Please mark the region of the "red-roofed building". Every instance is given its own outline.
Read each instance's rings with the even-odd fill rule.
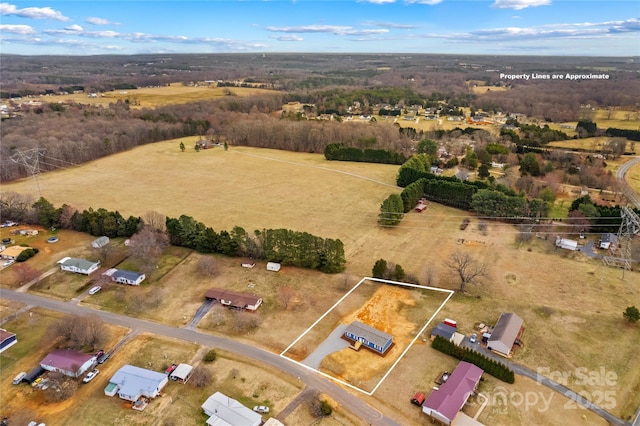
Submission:
[[[445,383],[440,386],[439,389],[432,391],[428,398],[424,402],[422,406],[423,412],[433,418],[446,425],[450,425],[458,413],[467,401],[470,395],[474,393],[483,373],[482,369],[468,362],[461,361]]]
[[[57,371],[71,377],[78,377],[94,365],[95,361],[95,354],[88,354],[72,350],[55,350],[47,355],[39,364],[46,370],[51,371]]]

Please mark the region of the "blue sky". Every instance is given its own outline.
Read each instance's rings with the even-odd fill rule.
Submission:
[[[520,55],[640,56],[640,0],[601,1],[591,0],[357,0],[327,1],[322,0],[220,1],[164,1],[160,0],[130,1],[37,1],[0,3],[0,53],[35,55],[45,54],[64,55],[175,53],[294,52],[352,53],[420,53]]]

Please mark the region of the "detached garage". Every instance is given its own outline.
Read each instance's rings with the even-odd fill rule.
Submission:
[[[170,375],[170,378],[175,381],[178,381],[184,384],[188,381],[191,376],[193,371],[193,367],[188,364],[179,364]]]

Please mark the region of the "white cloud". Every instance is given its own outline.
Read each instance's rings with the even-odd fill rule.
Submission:
[[[444,0],[406,0],[407,3],[416,4],[435,5],[440,3]]]
[[[551,0],[495,0],[495,3],[491,6],[500,9],[508,9],[521,10],[530,7],[536,7],[546,5],[551,5]]]
[[[381,34],[388,33],[388,29],[355,29],[349,26],[319,25],[309,25],[307,26],[283,27],[268,26],[265,30],[272,32],[295,33],[328,33],[336,35],[362,35]]]
[[[7,3],[0,3],[0,15],[12,15],[34,19],[49,19],[61,21],[68,21],[71,20],[60,12],[56,11],[49,7],[40,8],[32,7],[19,9],[14,5]]]
[[[66,30],[74,32],[82,32],[83,30],[83,29],[80,25],[74,24],[64,28]]]
[[[97,17],[90,17],[85,20],[85,21],[90,24],[95,25],[109,25],[114,24],[114,23],[106,19]]]
[[[367,3],[380,4],[384,4],[395,3],[396,0],[360,0]]]
[[[24,35],[29,35],[37,33],[31,26],[25,25],[16,25],[2,24],[0,27],[0,32],[3,32]]]
[[[303,38],[297,35],[289,34],[291,35],[271,36],[270,38],[281,41],[303,41]]]
[[[418,27],[417,25],[411,24],[403,24],[388,22],[381,22],[369,21],[364,23],[364,25],[371,26],[375,26],[388,28],[399,29],[414,29]]]

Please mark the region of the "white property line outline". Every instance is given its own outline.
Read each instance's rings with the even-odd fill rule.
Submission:
[[[363,277],[355,286],[344,295],[309,327],[285,349],[278,355],[300,366],[317,373],[327,378],[349,387],[371,397],[378,388],[402,359],[415,342],[424,332],[431,322],[453,295],[456,291],[439,288],[419,285],[369,277]],[[388,284],[425,289],[439,292],[448,293],[447,297],[435,311],[394,363],[370,392],[364,390],[351,384],[337,378],[329,375],[284,355],[288,351],[322,320],[348,296],[367,280]]]

